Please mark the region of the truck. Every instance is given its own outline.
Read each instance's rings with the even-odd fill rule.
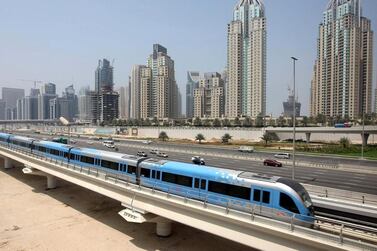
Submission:
[[[61,138],[53,138],[52,141],[55,142],[65,144],[69,143],[67,142],[69,141],[65,138],[59,137]]]
[[[238,150],[240,152],[246,152],[250,153],[254,152],[254,147],[250,146],[240,146]]]

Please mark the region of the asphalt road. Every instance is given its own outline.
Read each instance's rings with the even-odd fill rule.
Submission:
[[[377,195],[377,174],[352,172],[348,171],[344,171],[337,169],[313,168],[311,167],[297,166],[295,176],[297,181],[308,184],[345,190],[352,192],[358,192]],[[206,165],[210,166],[254,172],[257,173],[291,178],[292,167],[288,166],[279,167],[263,166],[262,161],[255,161],[240,159],[236,159],[229,157],[221,157],[205,156]],[[99,141],[94,141],[83,138],[78,139],[74,138],[78,142],[74,145],[78,147],[88,147],[110,151],[114,151],[114,149],[110,149],[106,147]],[[146,151],[149,157],[158,158],[158,157],[141,148],[136,144],[132,146],[127,146],[120,142],[115,142],[118,148],[120,153],[135,154],[140,150]],[[186,162],[191,163],[192,154],[173,152],[165,152],[169,155],[168,159],[176,161]],[[204,148],[207,153],[213,151],[217,153],[224,151],[228,152],[233,150]],[[151,149],[158,148],[159,144],[155,143],[148,145]],[[375,162],[362,161],[362,165],[372,163],[377,168]],[[44,135],[29,135],[33,137],[46,138]],[[266,153],[260,153],[267,157],[271,158],[272,154]],[[341,162],[351,160],[340,159]],[[178,146],[190,148],[191,146]],[[146,146],[141,141],[140,144]],[[308,158],[300,156],[299,158]]]

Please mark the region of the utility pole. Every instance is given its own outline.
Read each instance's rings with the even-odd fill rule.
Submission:
[[[296,132],[296,107],[295,86],[295,63],[298,59],[294,57],[290,57],[293,61],[293,98],[294,102],[293,107],[293,157],[292,176],[292,180],[295,180],[295,150]]]

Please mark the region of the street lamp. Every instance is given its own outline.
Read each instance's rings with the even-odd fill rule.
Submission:
[[[292,180],[295,180],[295,150],[296,132],[296,120],[295,122],[296,116],[296,107],[295,88],[295,64],[298,59],[294,57],[290,57],[293,61],[293,157],[292,176]]]

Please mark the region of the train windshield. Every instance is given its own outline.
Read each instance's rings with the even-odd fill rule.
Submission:
[[[280,178],[276,181],[282,183],[290,187],[297,193],[304,203],[304,205],[308,208],[312,208],[313,205],[310,197],[308,193],[304,187],[299,183],[295,181],[288,179],[284,178]]]

